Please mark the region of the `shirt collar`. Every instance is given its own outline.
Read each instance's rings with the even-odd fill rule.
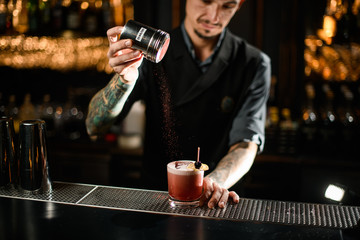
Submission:
[[[204,61],[202,62],[196,57],[194,48],[190,38],[188,34],[185,29],[184,22],[182,22],[181,27],[180,25],[181,29],[182,35],[186,46],[190,54],[195,61],[198,65],[201,68],[202,72],[206,72],[206,71],[213,61],[216,54],[220,48],[220,47],[225,35],[225,28],[221,33],[219,39],[214,50],[213,54]]]

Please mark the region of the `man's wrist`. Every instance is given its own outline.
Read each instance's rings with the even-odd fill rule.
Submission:
[[[126,92],[133,87],[134,84],[131,84],[122,77],[121,75],[117,74],[118,78],[117,76],[117,86],[121,91],[125,93]]]

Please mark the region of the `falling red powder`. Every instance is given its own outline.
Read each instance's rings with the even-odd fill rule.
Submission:
[[[162,132],[163,132],[162,137],[165,144],[167,148],[166,150],[166,154],[169,160],[169,162],[177,160],[181,158],[181,155],[179,151],[178,136],[175,130],[175,119],[172,111],[171,98],[171,93],[166,75],[162,67],[156,67],[154,74],[157,75],[158,82],[161,94],[160,98],[162,106],[163,119]]]

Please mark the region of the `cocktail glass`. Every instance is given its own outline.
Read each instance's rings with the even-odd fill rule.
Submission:
[[[203,191],[203,183],[204,171],[200,170],[189,169],[188,166],[191,163],[195,163],[195,161],[187,160],[179,160],[168,163],[167,168],[168,188],[169,198],[169,202],[171,207],[194,207],[199,206],[199,201]]]

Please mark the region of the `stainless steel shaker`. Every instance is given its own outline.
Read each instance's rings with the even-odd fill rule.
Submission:
[[[170,43],[170,35],[166,32],[159,29],[155,29],[151,27],[135,21],[130,19],[125,25],[123,30],[118,39],[133,39],[133,44],[132,48],[136,49],[141,50],[145,58],[155,63],[157,63],[161,61],[165,55],[167,50]]]
[[[15,140],[15,133],[14,129],[13,120],[11,117],[1,117],[0,120],[0,187],[9,186],[12,184],[15,184],[17,177],[17,165],[16,161]]]
[[[19,132],[19,185],[21,190],[29,191],[32,193],[46,193],[52,190],[49,174],[48,167],[47,151],[46,140],[46,125],[44,120],[26,120],[21,122],[20,121]]]

